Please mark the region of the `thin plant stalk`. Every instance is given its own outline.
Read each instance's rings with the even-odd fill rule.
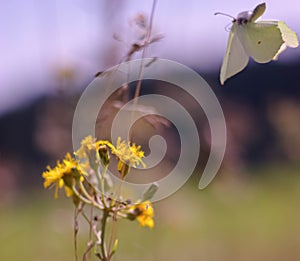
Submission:
[[[137,103],[137,98],[139,97],[141,89],[141,81],[143,73],[143,61],[146,55],[146,52],[148,44],[147,44],[146,44],[142,51],[141,60],[140,70],[139,73],[138,80],[135,92],[134,99],[134,105],[138,104]],[[154,17],[155,9],[157,2],[157,0],[153,0],[152,8],[150,18],[149,26],[147,32],[145,41],[148,43],[150,40],[152,29]]]
[[[156,3],[157,5],[157,0],[153,0],[152,8],[150,16],[150,20],[149,25],[146,36],[145,42],[146,42],[145,46],[142,51],[141,58],[140,68],[138,77],[138,81],[136,86],[133,104],[133,107],[137,107],[136,106],[138,102],[138,98],[140,95],[142,80],[143,73],[144,59],[146,55],[146,53],[152,30],[153,23],[155,11]],[[130,129],[129,136],[129,140],[132,140],[133,134],[131,130]],[[131,120],[131,122],[133,121],[134,111],[133,109]]]

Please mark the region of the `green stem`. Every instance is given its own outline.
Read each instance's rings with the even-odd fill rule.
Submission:
[[[91,221],[89,224],[89,242],[93,242],[92,237],[93,229],[93,225]],[[94,210],[94,205],[92,205],[90,211],[90,220],[93,220]],[[92,252],[90,251],[89,250],[88,256],[89,260],[91,260],[91,256]]]
[[[102,188],[101,182],[102,178],[98,167],[96,170],[93,170],[97,173],[96,174],[98,181],[99,182],[101,187],[99,188],[102,189]],[[103,190],[102,193],[103,195]]]
[[[105,178],[106,172],[108,168],[108,165],[104,166],[103,166],[101,174],[100,175],[99,167],[96,171],[95,169],[93,170],[96,172],[97,178],[100,184],[100,189],[102,196],[101,198],[102,200],[103,205],[106,206],[104,198],[105,192]]]
[[[82,182],[81,181],[77,182],[79,183],[79,186],[81,190],[85,197],[89,199],[91,201],[93,201],[93,199],[90,195],[86,190]]]
[[[87,204],[91,205],[93,202],[87,199],[80,194],[75,187],[76,186],[72,186],[72,190],[77,197],[83,202]]]
[[[85,197],[86,197],[92,202],[90,203],[89,204],[94,206],[101,210],[104,208],[104,207],[100,205],[89,195],[81,181],[79,181],[79,186],[81,190]]]
[[[75,186],[72,186],[72,189],[75,195],[83,202],[89,205],[90,205],[94,206],[100,210],[103,210],[104,207],[101,205],[100,205],[96,202],[89,196],[89,199],[87,199],[80,194],[77,190]]]
[[[108,164],[107,166],[104,166],[101,174],[100,184],[101,188],[102,195],[106,194],[105,193],[105,178],[106,172],[108,168]]]
[[[109,215],[109,209],[104,209],[103,212],[102,220],[101,235],[101,246],[100,244],[103,260],[104,261],[109,261],[108,258],[105,247],[105,237],[106,227],[107,219]]]

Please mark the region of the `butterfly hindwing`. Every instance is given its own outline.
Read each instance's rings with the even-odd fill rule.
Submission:
[[[246,23],[248,24],[238,26],[237,30],[237,34],[247,54],[253,58],[257,62],[261,63],[265,63],[271,61],[276,55],[284,43],[280,29],[278,26],[278,21],[263,21],[265,22]]]
[[[298,47],[299,43],[297,35],[292,29],[290,29],[284,21],[278,21],[278,28],[280,29],[282,37],[286,45],[290,47],[294,48]]]

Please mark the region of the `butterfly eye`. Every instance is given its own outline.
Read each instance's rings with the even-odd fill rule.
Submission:
[[[237,23],[240,25],[246,24],[250,21],[246,18],[240,17],[242,18],[239,18],[237,19]]]

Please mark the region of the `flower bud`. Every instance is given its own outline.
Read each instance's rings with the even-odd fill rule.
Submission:
[[[130,168],[130,166],[129,165],[124,163],[123,161],[119,160],[118,163],[118,171],[119,171],[121,175],[121,176],[122,181],[129,172]]]
[[[108,149],[106,145],[100,145],[98,151],[102,164],[106,167],[108,166],[110,161],[110,157]]]

